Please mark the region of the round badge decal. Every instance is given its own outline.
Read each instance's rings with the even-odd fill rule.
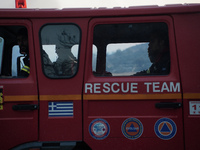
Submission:
[[[164,140],[168,140],[174,137],[176,133],[177,129],[176,125],[173,120],[172,120],[168,118],[162,118],[160,119],[155,123],[154,130],[157,136],[162,139]]]
[[[138,138],[142,135],[143,131],[143,126],[142,124],[138,119],[134,118],[129,118],[125,120],[122,125],[121,129],[124,136],[129,139],[133,140]]]
[[[96,119],[91,122],[89,126],[89,132],[90,134],[94,139],[101,140],[105,139],[109,134],[110,130],[110,127],[107,121],[103,119],[99,119],[101,118],[97,119]]]

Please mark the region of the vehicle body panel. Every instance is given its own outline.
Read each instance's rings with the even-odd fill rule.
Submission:
[[[0,77],[0,128],[2,129],[0,139],[1,149],[20,149],[19,145],[35,148],[41,147],[32,147],[36,142],[39,145],[62,145],[61,142],[84,142],[92,149],[149,149],[149,147],[156,149],[200,149],[198,142],[200,133],[198,129],[200,109],[200,82],[199,78],[200,74],[199,67],[200,54],[199,47],[200,32],[199,28],[200,22],[200,5],[189,4],[191,5],[156,6],[104,9],[106,8],[92,9],[87,8],[81,9],[64,9],[60,10],[46,9],[0,9],[0,26],[25,26],[28,30],[28,36],[30,56],[30,75],[26,78],[10,78]],[[170,51],[171,67],[170,74],[161,76],[116,76],[110,77],[106,76],[102,77],[95,76],[92,66],[93,58],[93,49],[95,32],[94,30],[97,25],[112,24],[149,23],[152,22],[163,22],[167,24],[170,47]],[[80,40],[78,60],[78,69],[76,74],[69,78],[50,78],[45,76],[42,65],[42,49],[41,30],[48,25],[61,25],[74,24],[80,29]],[[49,117],[49,107],[52,102],[69,102],[73,104],[73,116],[69,117]],[[165,124],[167,119],[174,121],[176,128],[174,137],[163,139],[159,138],[156,134],[158,130],[157,123],[161,118]],[[127,119],[131,119],[142,124],[141,134],[137,137],[127,138],[124,131]],[[95,136],[94,125],[99,122],[107,127],[104,137]],[[32,110],[13,110],[16,105],[30,105],[36,107]],[[99,37],[103,37],[112,31],[103,30],[99,33]],[[98,40],[99,48],[105,48],[109,42],[101,44]],[[161,106],[168,104],[173,108],[164,108]],[[104,39],[109,39],[110,34]]]

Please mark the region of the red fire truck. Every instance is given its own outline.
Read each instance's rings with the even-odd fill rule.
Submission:
[[[108,9],[104,8],[94,9],[64,9],[60,10],[48,9],[0,9],[0,139],[0,150],[6,150],[10,149],[17,150],[58,149],[77,150],[81,149],[106,150],[110,149],[121,150],[145,149],[182,150],[196,150],[200,149],[199,139],[200,135],[200,14],[200,4],[187,4],[181,5],[116,8]],[[20,3],[20,7],[25,6]]]

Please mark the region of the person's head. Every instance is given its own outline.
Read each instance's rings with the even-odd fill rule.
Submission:
[[[20,50],[20,53],[23,54],[27,54],[28,56],[28,36],[27,29],[26,28],[22,28],[18,31],[17,36],[17,42],[19,46]]]
[[[57,53],[58,59],[62,61],[63,60],[70,60],[74,59],[74,57],[71,51],[71,47],[60,45],[62,44],[56,44],[56,48],[55,52]]]
[[[160,31],[154,31],[150,38],[149,46],[148,48],[148,52],[149,58],[152,63],[156,63],[156,62],[160,61],[160,59],[164,53],[167,53],[165,52],[169,51],[169,44],[168,37],[167,33]]]
[[[63,55],[63,58],[66,54],[66,49],[63,45],[59,44],[56,44],[56,51],[55,52],[57,53],[58,57],[62,57]]]

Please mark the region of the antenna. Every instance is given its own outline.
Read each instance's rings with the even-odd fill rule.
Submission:
[[[15,0],[16,8],[27,8],[26,0]]]

